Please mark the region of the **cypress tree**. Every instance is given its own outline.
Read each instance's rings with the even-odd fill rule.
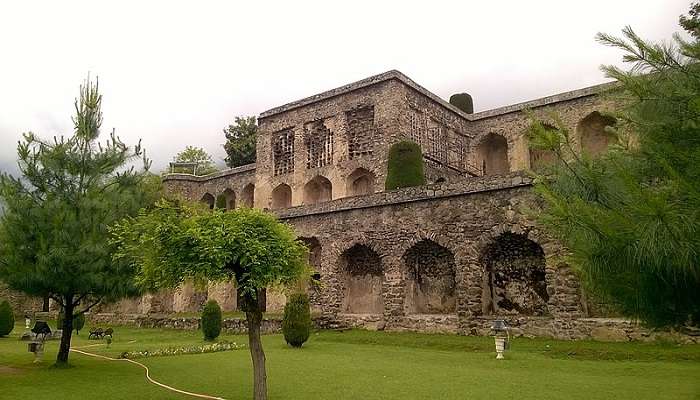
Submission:
[[[308,295],[304,293],[295,293],[290,296],[285,306],[282,327],[285,340],[288,344],[294,347],[300,347],[309,339],[312,324],[310,311],[310,307]]]
[[[424,174],[424,164],[421,149],[419,145],[411,141],[403,141],[395,144],[390,148],[388,159],[387,174],[385,185],[386,190],[424,185],[426,182]]]

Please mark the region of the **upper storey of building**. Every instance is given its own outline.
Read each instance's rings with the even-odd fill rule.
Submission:
[[[475,176],[499,174],[536,167],[550,159],[551,155],[529,150],[524,134],[529,122],[521,110],[528,108],[546,120],[553,111],[576,134],[578,146],[594,153],[608,145],[604,127],[615,122],[601,112],[613,108],[609,100],[598,94],[610,88],[612,84],[604,84],[483,112],[468,115],[397,71],[394,70],[265,111],[259,117],[257,163],[204,177],[181,175],[169,176],[166,180],[189,193],[189,198],[200,198],[213,205],[215,195],[225,194],[230,204],[253,204],[257,207],[276,209],[383,191],[389,148],[396,142],[408,139],[421,145],[426,165],[426,175],[429,182],[451,181]]]

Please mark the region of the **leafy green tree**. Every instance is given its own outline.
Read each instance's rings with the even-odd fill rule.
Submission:
[[[651,44],[640,38],[628,27],[623,31],[624,39],[602,34],[597,35],[598,42],[624,50],[624,61],[631,64],[629,71],[610,66],[602,67],[607,75],[620,83],[619,91],[613,93],[622,108],[617,115],[618,126],[608,132],[618,140],[599,158],[576,152],[572,135],[555,116],[556,129],[547,129],[542,122],[534,121],[529,132],[531,147],[552,152],[559,160],[547,176],[537,176],[536,190],[545,202],[539,219],[565,243],[572,253],[573,264],[579,266],[589,290],[616,305],[624,315],[640,319],[653,327],[700,322],[700,158],[700,45],[696,38],[690,43],[675,35],[673,44]]]
[[[220,334],[222,326],[222,311],[216,300],[209,300],[203,309],[201,317],[201,323],[203,334],[205,339],[210,341],[216,339]]]
[[[426,182],[424,174],[424,164],[421,149],[419,145],[411,141],[403,141],[395,144],[390,148],[388,158],[387,175],[385,183],[386,190],[424,185]]]
[[[57,302],[67,315],[72,316],[82,314],[101,301],[114,301],[127,296],[137,295],[139,291],[133,280],[136,271],[131,265],[113,260],[107,227],[115,221],[137,213],[139,209],[153,202],[158,193],[159,179],[147,173],[149,163],[140,146],[128,147],[113,132],[106,143],[98,142],[102,120],[101,98],[97,84],[88,79],[80,90],[80,97],[75,102],[74,132],[71,136],[43,140],[29,132],[18,145],[20,177],[0,174],[0,196],[5,204],[5,213],[0,219],[0,279],[13,289],[38,297],[49,296]],[[57,365],[65,365],[68,360],[74,318],[64,318],[63,333],[56,361]],[[143,160],[144,170],[137,170],[131,164],[139,160]]]
[[[14,328],[14,316],[13,311],[9,303],[5,300],[0,303],[0,337],[9,335]]]
[[[227,212],[222,210],[204,211],[199,207],[160,201],[151,212],[142,211],[138,217],[126,219],[113,227],[113,243],[118,246],[117,259],[128,262],[139,271],[139,281],[150,287],[176,287],[187,279],[214,281],[235,281],[239,296],[239,308],[246,313],[250,349],[254,371],[254,396],[256,400],[267,399],[265,357],[260,338],[260,333],[266,288],[277,284],[288,285],[298,281],[308,269],[306,264],[307,250],[303,244],[295,240],[293,232],[289,226],[281,223],[272,215],[256,209],[242,208]]]
[[[312,325],[309,298],[305,292],[291,294],[285,306],[282,327],[284,337],[286,342],[293,347],[300,347],[309,339]]]
[[[257,127],[255,116],[249,116],[245,117],[235,117],[235,122],[223,130],[227,141],[224,145],[227,156],[225,160],[227,165],[232,168],[253,163],[256,161]]]
[[[172,172],[177,173],[192,173],[198,176],[207,175],[215,172],[218,170],[214,164],[212,158],[203,148],[191,146],[187,146],[184,150],[180,152],[174,157],[173,161],[179,163],[194,163],[197,165],[193,167],[177,166],[173,168]]]

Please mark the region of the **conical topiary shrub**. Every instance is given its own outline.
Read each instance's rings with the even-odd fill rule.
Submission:
[[[290,296],[284,308],[284,315],[282,325],[283,334],[286,342],[293,347],[300,347],[309,339],[312,324],[308,294],[302,293],[295,293]]]
[[[220,307],[215,300],[209,300],[206,304],[202,312],[201,319],[201,323],[204,339],[210,341],[216,339],[220,334],[222,327],[222,312]]]
[[[391,147],[389,151],[386,182],[385,187],[387,190],[424,185],[426,182],[424,174],[424,165],[421,148],[418,144],[410,141],[403,141],[395,144]]]
[[[78,333],[79,335],[79,331],[82,330],[85,324],[85,317],[84,313],[81,313],[74,317],[73,323],[73,327],[75,330],[77,335]]]
[[[14,326],[14,316],[13,311],[10,305],[7,301],[0,302],[0,337],[7,336],[13,330]]]

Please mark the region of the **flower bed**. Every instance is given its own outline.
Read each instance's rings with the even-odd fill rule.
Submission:
[[[215,343],[197,346],[183,347],[170,347],[162,349],[137,351],[131,351],[123,352],[120,356],[120,358],[131,359],[165,356],[172,356],[190,354],[200,354],[243,349],[245,345],[227,341],[223,341]]]

